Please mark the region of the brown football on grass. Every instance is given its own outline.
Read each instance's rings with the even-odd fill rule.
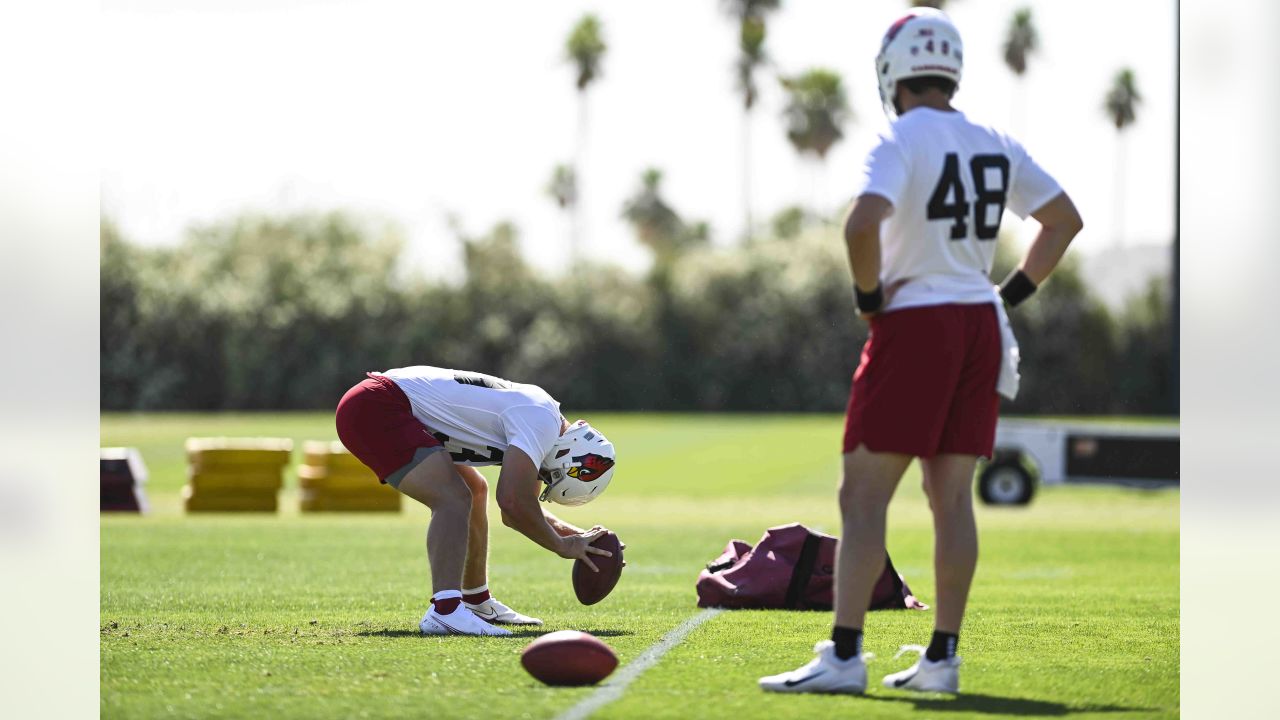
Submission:
[[[588,633],[570,630],[563,630],[547,634],[529,644],[522,653],[521,663],[532,676],[548,685],[570,686],[595,684],[610,675],[618,664],[617,656],[607,644]]]
[[[599,571],[594,573],[582,560],[575,560],[572,573],[572,581],[577,599],[584,605],[592,605],[604,599],[615,587],[620,577],[623,566],[623,553],[619,537],[611,531],[594,540],[591,546],[612,552],[613,556],[590,555]]]

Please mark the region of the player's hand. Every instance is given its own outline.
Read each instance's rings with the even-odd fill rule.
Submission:
[[[625,550],[627,546],[619,537],[619,544],[620,550]],[[596,524],[592,528],[592,530],[601,529],[608,531],[604,526]],[[622,564],[624,568],[627,566],[627,562],[624,560]]]
[[[603,526],[598,524],[593,526],[588,532],[598,530],[605,530],[605,532],[610,532]],[[620,549],[626,550],[626,544],[619,539]]]
[[[591,543],[609,531],[601,526],[596,526],[591,529],[579,534],[562,537],[558,554],[566,559],[581,560],[594,572],[599,572],[598,568],[591,559],[591,554],[605,557],[612,557],[612,552],[591,546]]]

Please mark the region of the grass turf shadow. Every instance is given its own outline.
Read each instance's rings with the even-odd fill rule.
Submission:
[[[362,637],[420,638],[424,637],[418,630],[394,629],[381,629],[383,630],[357,632],[353,634]],[[612,637],[633,635],[633,631],[610,629],[589,629],[581,631],[597,637]],[[512,630],[511,638],[534,638],[549,634],[553,630],[539,629]],[[483,636],[487,637],[499,637],[497,636]]]
[[[1110,713],[1151,712],[1151,708],[1126,707],[1115,705],[1088,705],[1081,707],[1071,707],[1057,702],[969,693],[963,693],[953,697],[924,697],[868,695],[862,697],[875,701],[909,703],[918,711],[957,712],[974,712],[993,715],[1020,716],[1064,716],[1083,713]]]

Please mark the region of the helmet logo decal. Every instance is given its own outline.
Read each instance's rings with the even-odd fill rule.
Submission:
[[[584,482],[588,482],[596,480],[615,465],[615,460],[594,453],[590,453],[582,456],[577,456],[573,458],[574,465],[568,469],[567,475]]]

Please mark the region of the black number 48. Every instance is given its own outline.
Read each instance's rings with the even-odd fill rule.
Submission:
[[[980,240],[991,240],[997,237],[1008,191],[1009,161],[1003,154],[973,155],[969,164],[976,195],[973,209],[976,237]],[[952,219],[950,238],[954,240],[964,240],[968,234],[967,219],[970,209],[961,180],[959,158],[956,153],[948,153],[945,158],[943,171],[928,203],[927,216],[928,220]],[[986,173],[987,169],[996,169],[1000,173],[999,186],[995,188],[988,187]],[[994,224],[987,224],[988,212],[995,205]]]

